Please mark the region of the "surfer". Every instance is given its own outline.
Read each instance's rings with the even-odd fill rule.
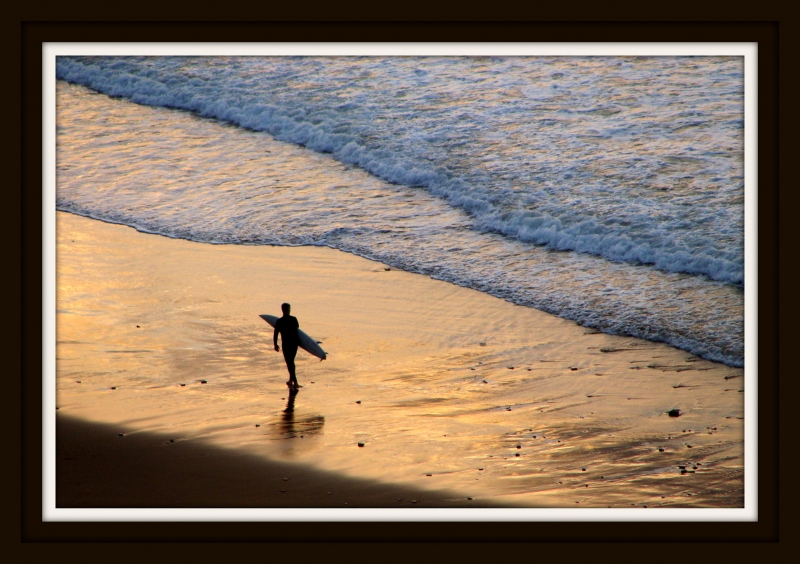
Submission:
[[[276,321],[273,338],[275,351],[280,352],[281,348],[278,344],[278,335],[281,334],[281,341],[283,348],[283,354],[289,373],[290,378],[287,382],[288,387],[295,389],[301,387],[297,381],[294,361],[296,356],[299,344],[299,337],[298,335],[299,323],[296,317],[290,315],[291,305],[284,302],[281,306],[283,316]]]

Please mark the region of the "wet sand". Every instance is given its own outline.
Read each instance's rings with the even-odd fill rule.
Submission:
[[[520,307],[487,295],[326,248],[251,247],[202,244],[139,233],[130,228],[57,213],[57,501],[59,507],[471,507],[743,507],[744,371],[708,361],[660,343],[606,335],[539,311]],[[271,349],[272,330],[257,314],[277,314],[281,302],[290,301],[302,327],[330,354],[324,363],[300,351],[297,364],[301,390],[294,398],[288,392],[283,357]]]

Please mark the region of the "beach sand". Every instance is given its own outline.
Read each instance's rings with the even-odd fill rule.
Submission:
[[[327,248],[212,245],[167,238],[64,213],[57,213],[56,507],[742,507],[744,502],[744,370],[707,361],[667,345],[599,333],[566,320],[474,291]],[[290,396],[283,356],[272,349],[272,330],[258,314],[280,314],[280,303],[289,302],[302,327],[330,354],[323,362],[300,350],[297,361],[300,393]]]

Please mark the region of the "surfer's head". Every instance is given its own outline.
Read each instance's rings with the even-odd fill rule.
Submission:
[[[284,314],[285,315],[289,315],[290,313],[291,307],[289,303],[283,303],[281,306],[282,311]]]

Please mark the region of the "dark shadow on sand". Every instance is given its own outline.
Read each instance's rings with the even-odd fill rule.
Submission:
[[[346,508],[351,507],[400,508],[409,507],[504,507],[500,504],[480,499],[468,500],[466,495],[443,491],[430,491],[346,476],[211,445],[201,439],[171,441],[171,436],[85,421],[59,412],[56,418],[56,507],[61,508],[164,508],[324,507]]]

